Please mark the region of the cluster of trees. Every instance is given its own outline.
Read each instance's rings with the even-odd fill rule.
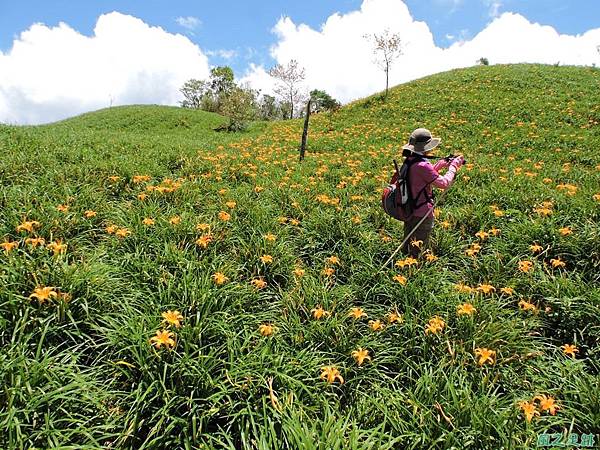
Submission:
[[[278,64],[269,70],[269,75],[276,80],[274,96],[261,93],[247,85],[240,85],[235,81],[233,70],[226,66],[219,66],[212,69],[208,80],[189,79],[180,90],[185,98],[181,103],[182,107],[198,109],[219,113],[229,118],[230,122],[225,128],[230,131],[243,130],[251,120],[264,120],[291,119],[295,117],[306,117],[305,132],[308,126],[308,118],[311,112],[319,112],[325,110],[337,110],[341,104],[324,91],[315,89],[307,93],[302,84],[305,78],[305,69],[295,60],[290,60],[287,65]],[[387,100],[389,85],[389,74],[394,61],[403,54],[404,45],[398,33],[390,33],[387,28],[382,33],[367,34],[363,37],[372,43],[374,58],[373,62],[385,72],[385,93],[383,98]],[[487,59],[481,58],[478,63],[487,64]]]
[[[305,77],[305,70],[298,65],[297,61],[292,60],[285,66],[278,64],[269,71],[270,75],[277,80],[275,91],[275,96],[261,93],[247,85],[236,83],[233,71],[230,67],[224,66],[215,67],[211,70],[209,80],[189,79],[180,90],[183,95],[184,99],[181,103],[181,107],[204,110],[221,114],[229,118],[229,124],[223,127],[229,131],[237,131],[245,129],[248,123],[253,120],[268,120],[289,119],[305,115],[304,105],[311,98],[311,111],[315,112],[340,108],[340,103],[324,91],[320,90],[314,90],[306,94],[301,85]]]

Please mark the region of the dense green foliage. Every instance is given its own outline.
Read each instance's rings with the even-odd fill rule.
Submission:
[[[385,102],[379,94],[312,118],[307,159],[297,162],[302,121],[256,123],[245,133],[214,133],[226,118],[184,108],[126,107],[103,110],[47,126],[31,127],[0,126],[0,244],[0,430],[0,448],[376,448],[521,448],[534,446],[540,432],[600,433],[600,131],[600,71],[594,69],[521,65],[483,66],[436,75],[391,89]],[[403,226],[383,213],[379,197],[410,131],[424,125],[443,140],[439,153],[464,153],[468,162],[447,194],[440,194],[432,252],[406,267],[394,263],[378,271],[400,242]],[[169,330],[173,340],[158,348],[151,344],[158,330]],[[341,377],[330,383],[320,377],[325,365],[337,368]],[[181,312],[180,326],[162,321],[167,310]],[[554,398],[560,409],[543,411],[541,394]],[[351,352],[366,348],[371,358],[359,366]],[[445,324],[440,331],[426,332],[429,321],[437,315]],[[478,348],[497,352],[480,365]],[[369,317],[348,317],[352,307],[361,307]],[[538,412],[529,422],[523,414],[528,403]],[[467,302],[477,310],[471,315],[456,313]],[[564,344],[577,346],[573,357],[563,351]]]

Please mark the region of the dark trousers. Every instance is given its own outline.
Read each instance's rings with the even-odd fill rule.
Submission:
[[[434,223],[433,211],[423,221],[419,226],[412,234],[410,238],[404,245],[402,248],[402,252],[416,258],[422,250],[426,248],[429,244],[430,237]],[[421,221],[422,217],[413,217],[404,222],[404,240],[417,225]],[[415,242],[418,244],[418,241],[422,241],[419,246],[411,244]]]

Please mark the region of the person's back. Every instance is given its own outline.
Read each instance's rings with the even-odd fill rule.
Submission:
[[[404,223],[404,235],[405,243],[402,249],[404,253],[408,253],[414,257],[418,256],[420,249],[428,246],[430,235],[433,228],[434,218],[433,210],[434,206],[432,187],[446,189],[452,185],[457,170],[462,166],[464,160],[461,155],[450,161],[443,159],[432,165],[425,156],[439,144],[440,138],[433,138],[428,130],[421,128],[412,133],[408,144],[404,146],[403,150],[411,152],[406,161],[411,163],[408,175],[414,207],[413,213]],[[438,171],[448,167],[448,172],[442,177]]]

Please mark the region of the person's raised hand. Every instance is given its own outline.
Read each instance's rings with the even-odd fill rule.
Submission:
[[[458,169],[464,164],[464,158],[462,155],[458,155],[451,161],[450,165]]]

